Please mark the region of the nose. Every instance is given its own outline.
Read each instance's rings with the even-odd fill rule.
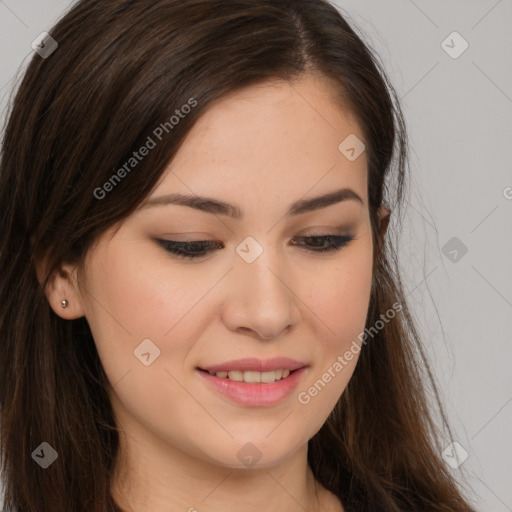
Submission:
[[[300,317],[297,292],[294,288],[289,271],[284,270],[285,265],[278,263],[278,256],[266,250],[252,263],[239,259],[230,275],[230,281],[228,285],[228,298],[223,311],[223,319],[226,326],[234,332],[248,333],[262,340],[269,340],[274,339],[297,324]]]

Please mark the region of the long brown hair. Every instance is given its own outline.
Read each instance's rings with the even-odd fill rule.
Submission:
[[[368,196],[375,251],[373,283],[366,325],[370,329],[394,303],[402,304],[401,312],[385,323],[363,348],[353,376],[328,420],[309,442],[308,459],[317,481],[338,496],[348,511],[471,511],[441,458],[440,429],[429,407],[427,383],[439,411],[443,430],[449,428],[420,341],[405,300],[393,238],[380,239],[377,210],[385,203],[400,224],[407,170],[407,137],[399,101],[376,55],[353,30],[335,7],[323,0],[81,0],[49,32],[59,46],[49,57],[33,56],[12,102],[3,141],[0,169],[0,379],[2,477],[5,490],[4,506],[25,512],[120,511],[109,492],[119,441],[108,393],[109,387],[86,318],[64,321],[53,312],[43,290],[63,262],[80,263],[101,234],[131,214],[150,193],[201,113],[221,96],[242,87],[277,78],[293,84],[308,72],[321,74],[337,83],[340,103],[353,112],[365,134],[368,163]],[[163,133],[160,143],[122,179],[110,186],[107,198],[97,192],[154,132],[193,97],[196,105]],[[59,459],[44,471],[33,459],[33,451],[44,441],[57,451]],[[47,264],[45,277],[39,282],[34,265],[44,257]]]

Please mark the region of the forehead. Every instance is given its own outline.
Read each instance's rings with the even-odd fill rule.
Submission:
[[[340,144],[350,136],[364,142],[362,130],[354,116],[337,98],[334,82],[315,76],[308,76],[297,82],[291,83],[275,80],[253,85],[227,94],[206,109],[191,130],[163,176],[156,193],[179,191],[186,193],[222,194],[239,203],[250,194],[285,195],[298,199],[313,189],[311,195],[327,192],[339,187],[350,186],[366,201],[366,156],[364,152],[354,161],[350,161],[340,150]]]
[[[341,99],[342,92],[333,80],[315,75],[308,75],[299,81],[292,83],[280,80],[273,80],[250,86],[228,93],[207,108],[189,134],[188,139],[192,138],[212,145],[211,149],[223,146],[223,142],[228,144],[235,140],[243,141],[249,147],[258,147],[267,142],[272,142],[270,149],[282,147],[288,142],[305,141],[308,147],[329,134],[326,145],[351,133],[363,140],[363,134],[359,124],[349,108],[343,105]]]

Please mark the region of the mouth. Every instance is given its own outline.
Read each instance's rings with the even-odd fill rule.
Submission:
[[[289,398],[297,387],[307,369],[307,365],[296,369],[284,368],[264,371],[246,370],[207,370],[203,368],[196,368],[197,373],[209,390],[230,403],[245,407],[265,407],[277,405]]]

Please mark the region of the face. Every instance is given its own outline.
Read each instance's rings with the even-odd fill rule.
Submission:
[[[146,202],[120,225],[105,233],[86,258],[85,273],[78,287],[75,303],[89,323],[104,369],[112,386],[111,399],[119,426],[141,441],[150,439],[164,449],[171,447],[202,460],[229,467],[247,465],[247,455],[257,457],[262,467],[275,464],[300,448],[320,429],[347,385],[357,361],[370,298],[373,251],[367,193],[367,161],[364,151],[354,161],[338,148],[349,135],[364,141],[363,133],[352,115],[336,106],[327,82],[310,77],[294,85],[278,82],[255,86],[233,93],[210,107],[197,123]],[[167,201],[171,194],[197,195],[214,199],[202,208]],[[311,203],[310,199],[335,193],[346,188],[346,192],[330,201]],[[176,251],[197,256],[193,258],[178,255]]]

